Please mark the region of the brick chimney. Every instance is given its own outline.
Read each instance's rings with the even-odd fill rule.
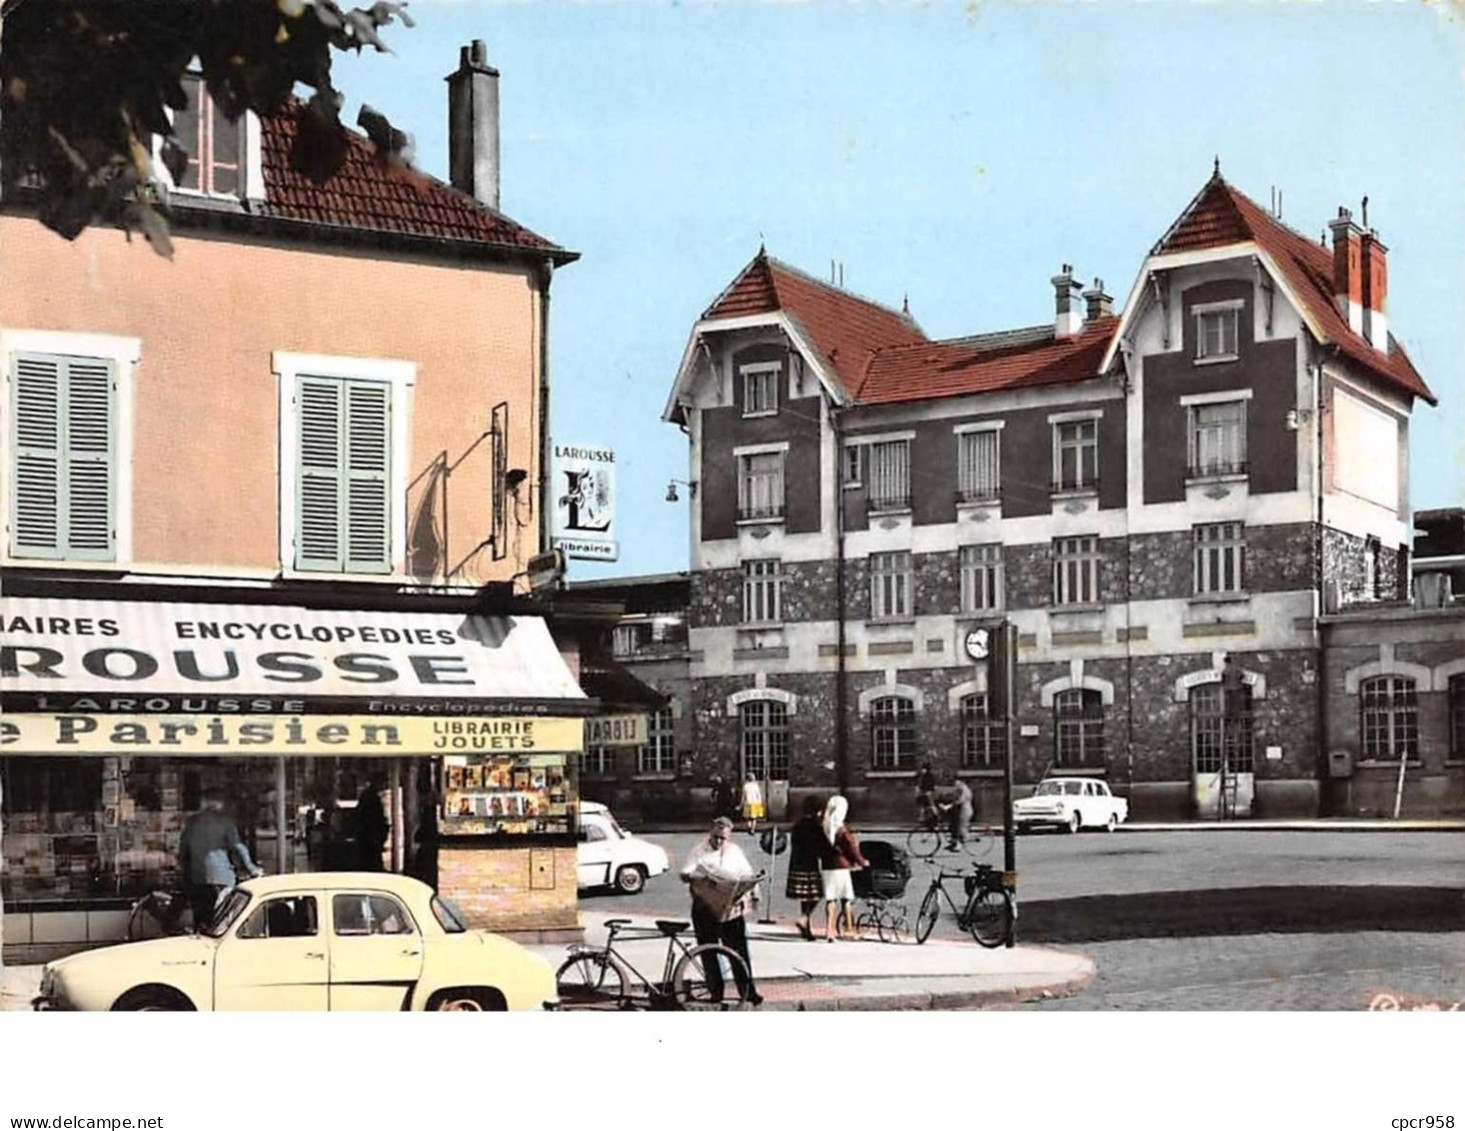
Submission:
[[[1080,304],[1082,284],[1074,278],[1072,265],[1063,264],[1060,273],[1051,279],[1055,292],[1056,310],[1055,337],[1062,338],[1074,335],[1083,327],[1083,314]]]
[[[1329,224],[1333,237],[1333,289],[1335,302],[1341,314],[1355,333],[1363,334],[1363,281],[1362,250],[1363,230],[1352,222],[1351,211],[1340,206],[1337,218]]]
[[[499,210],[500,191],[499,108],[499,72],[488,65],[484,41],[475,40],[461,48],[459,70],[446,78],[449,89],[449,180],[453,187],[468,194],[495,211]]]
[[[1086,305],[1086,320],[1091,322],[1101,318],[1111,317],[1114,312],[1112,296],[1105,292],[1103,279],[1095,278],[1091,289],[1083,292],[1082,296]]]
[[[1362,264],[1362,334],[1376,350],[1388,353],[1388,334],[1386,310],[1387,286],[1387,249],[1374,229],[1365,229],[1361,238]]]

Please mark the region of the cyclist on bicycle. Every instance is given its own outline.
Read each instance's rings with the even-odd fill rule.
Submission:
[[[236,861],[245,875],[252,877],[263,875],[262,870],[255,864],[241,838],[235,822],[225,813],[223,799],[210,792],[202,798],[200,811],[191,816],[185,824],[181,834],[178,860],[180,880],[193,912],[195,930],[207,923],[221,895],[240,880],[235,867]]]

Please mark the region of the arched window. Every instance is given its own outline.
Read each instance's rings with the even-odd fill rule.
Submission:
[[[991,718],[989,696],[984,693],[975,693],[961,698],[960,711],[962,733],[960,766],[964,769],[984,769],[1001,767],[1004,763],[1006,744],[1006,729],[1002,721]]]
[[[1196,773],[1218,773],[1221,769],[1224,750],[1226,767],[1232,773],[1254,773],[1253,727],[1251,689],[1244,685],[1233,692],[1228,714],[1224,698],[1223,685],[1218,682],[1197,685],[1191,688],[1189,694],[1193,764]]]
[[[740,707],[740,749],[743,775],[752,774],[756,780],[788,780],[789,772],[787,706],[780,700],[762,699],[744,702]]]
[[[1361,716],[1360,731],[1363,758],[1369,760],[1411,759],[1417,757],[1417,705],[1415,680],[1407,677],[1385,675],[1364,680],[1359,686]]]
[[[872,770],[898,770],[914,768],[916,756],[915,708],[911,700],[900,696],[886,696],[872,701],[869,715],[872,740]]]
[[[1076,688],[1057,692],[1053,698],[1056,738],[1055,762],[1059,767],[1097,767],[1105,764],[1104,714],[1101,694],[1094,690]]]
[[[1451,739],[1450,751],[1452,759],[1465,759],[1465,674],[1451,676],[1448,685],[1448,703]]]

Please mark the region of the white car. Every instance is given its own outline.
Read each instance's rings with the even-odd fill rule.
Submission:
[[[577,845],[577,872],[579,889],[610,887],[623,894],[635,894],[643,889],[648,878],[665,873],[669,867],[668,855],[664,849],[623,829],[605,805],[583,800],[579,807],[583,837]]]
[[[99,948],[47,963],[34,1007],[39,1010],[124,1011],[320,1010],[459,1011],[535,1010],[557,1006],[556,982],[549,963],[512,940],[469,927],[459,911],[420,881],[395,874],[334,872],[263,877],[246,881],[225,894],[211,919],[199,933]]]
[[[1014,820],[1019,829],[1047,826],[1062,828],[1075,833],[1086,827],[1102,827],[1112,832],[1128,817],[1128,804],[1126,799],[1113,795],[1105,781],[1086,777],[1051,777],[1039,782],[1032,795],[1014,802]]]

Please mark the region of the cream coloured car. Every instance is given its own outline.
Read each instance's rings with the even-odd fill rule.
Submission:
[[[554,974],[547,963],[513,941],[466,926],[461,913],[416,879],[385,873],[307,873],[251,879],[225,894],[212,921],[198,934],[106,947],[59,959],[45,966],[35,1008],[82,1010],[539,1010],[557,1002]]]

